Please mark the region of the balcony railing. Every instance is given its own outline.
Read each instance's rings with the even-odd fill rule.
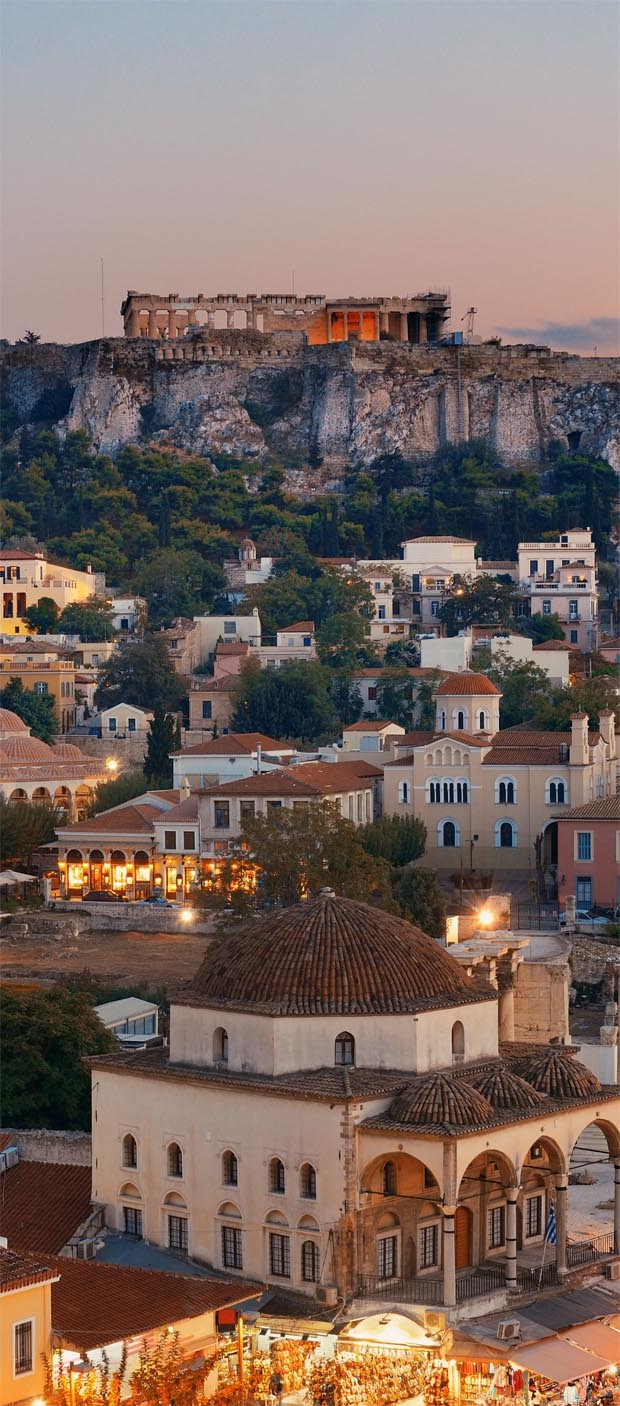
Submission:
[[[586,1264],[603,1257],[614,1254],[614,1236],[611,1232],[586,1241],[580,1241],[567,1245],[567,1266],[571,1268]]]
[[[425,1304],[443,1304],[443,1283],[441,1278],[398,1278],[382,1279],[376,1276],[368,1276],[360,1279],[356,1297],[367,1299],[381,1299],[394,1303],[401,1302]]]

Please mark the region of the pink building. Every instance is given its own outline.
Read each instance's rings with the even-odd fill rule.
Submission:
[[[620,905],[620,795],[613,795],[580,805],[557,816],[558,834],[558,882],[560,901],[564,903],[568,895],[575,895],[578,907],[586,908],[593,904],[603,907],[615,907]]]

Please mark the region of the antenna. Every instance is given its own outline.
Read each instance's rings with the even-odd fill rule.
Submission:
[[[294,297],[295,295],[295,273],[294,268],[291,272],[292,286],[292,293]]]
[[[461,319],[465,324],[466,335],[471,336],[473,335],[474,319],[478,311],[479,310],[475,307],[471,305]]]
[[[101,332],[102,338],[105,338],[105,313],[104,290],[104,262],[103,257],[100,260],[100,290],[101,312]]]

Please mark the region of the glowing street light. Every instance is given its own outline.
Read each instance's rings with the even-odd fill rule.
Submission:
[[[181,910],[180,914],[180,918],[183,923],[188,924],[193,921],[194,917],[194,910],[190,907],[186,907]]]
[[[117,758],[113,757],[107,757],[105,763],[106,769],[109,773],[113,775],[118,770],[119,764]]]
[[[494,914],[489,908],[483,908],[478,914],[478,921],[481,927],[486,928],[491,927],[494,921]]]

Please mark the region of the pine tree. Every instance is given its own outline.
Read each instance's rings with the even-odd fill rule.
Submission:
[[[144,766],[144,773],[149,786],[169,787],[172,783],[173,769],[170,757],[175,750],[175,720],[172,714],[166,712],[161,704],[157,704],[150,722]]]

